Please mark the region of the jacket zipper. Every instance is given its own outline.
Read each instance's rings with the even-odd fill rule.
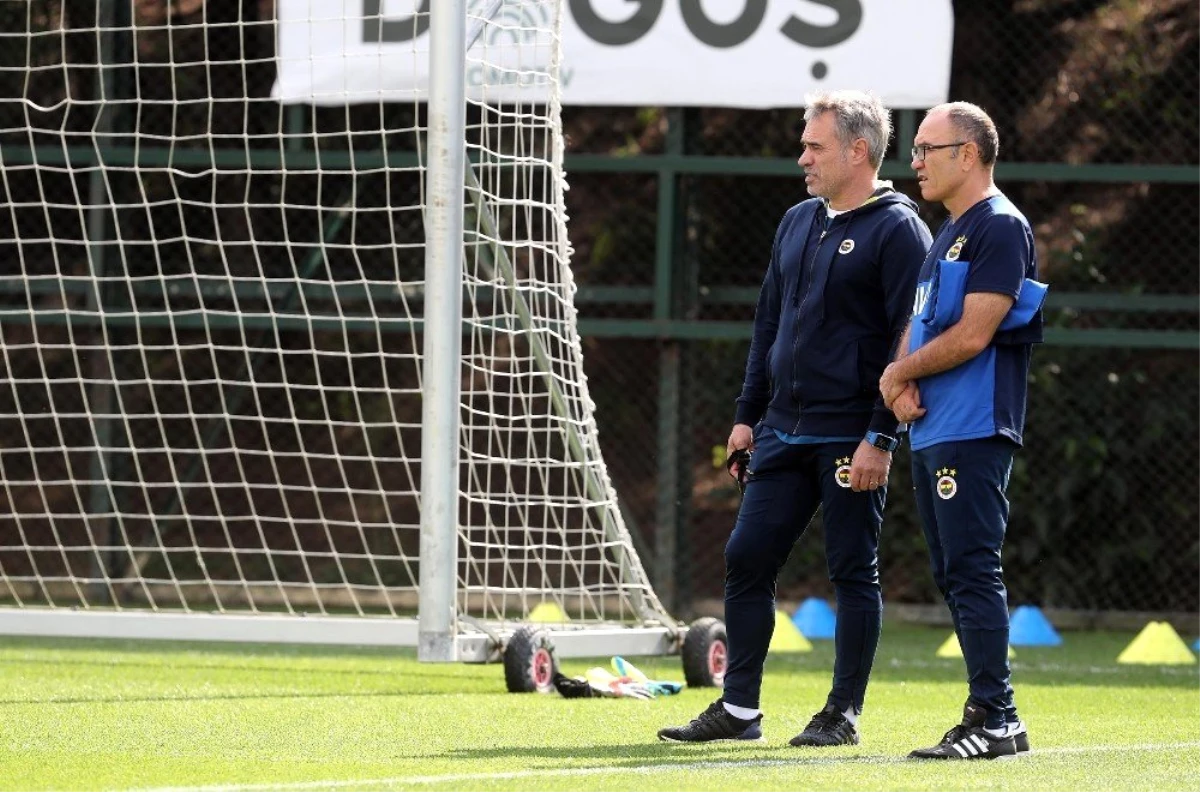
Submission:
[[[815,264],[822,243],[832,224],[832,218],[828,218],[829,224],[822,229],[810,261],[810,271],[808,281],[805,286],[805,290],[796,314],[793,336],[793,345],[791,393],[799,408],[796,425],[790,433],[794,435],[799,433],[803,409],[803,404],[797,396],[796,366],[795,362],[797,358],[801,317],[815,278]],[[822,206],[817,212],[824,211]]]

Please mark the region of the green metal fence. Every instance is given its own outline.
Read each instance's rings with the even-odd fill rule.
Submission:
[[[1014,472],[1006,567],[1012,603],[1064,608],[1195,611],[1198,597],[1197,478],[1200,462],[1198,166],[1197,9],[1192,0],[1040,2],[1036,0],[957,1],[952,97],[979,102],[997,118],[1003,143],[997,181],[1034,222],[1043,274],[1051,284],[1046,344],[1035,353],[1027,443]],[[728,436],[746,354],[755,299],[776,224],[786,208],[805,196],[796,164],[802,108],[767,111],[702,108],[567,108],[569,210],[586,361],[603,447],[658,591],[673,612],[686,616],[722,595],[724,543],[736,514],[737,495],[713,453]],[[405,107],[283,108],[266,100],[273,76],[274,33],[267,3],[202,4],[133,41],[126,31],[99,39],[81,34],[108,8],[117,29],[140,23],[128,4],[37,1],[0,5],[0,26],[12,31],[36,18],[67,29],[61,36],[29,35],[27,51],[0,50],[0,128],[31,127],[33,133],[0,137],[0,163],[7,168],[39,163],[40,186],[29,169],[15,171],[2,187],[8,203],[41,190],[69,203],[90,186],[55,166],[102,166],[116,196],[148,189],[127,166],[151,163],[209,175],[186,180],[187,191],[241,190],[259,203],[280,202],[277,170],[320,166],[325,176],[289,176],[288,188],[310,205],[336,208],[351,184],[359,202],[385,202],[387,191],[416,188],[400,179],[355,180],[355,169],[413,163],[413,151],[384,131],[404,124]],[[37,237],[47,226],[58,239],[91,245],[91,271],[69,286],[95,302],[138,298],[95,292],[96,277],[119,259],[158,274],[188,264],[135,248],[106,259],[114,228],[77,228],[51,210],[44,215],[14,210],[0,220],[0,262],[13,259],[17,237]],[[889,602],[935,602],[902,451],[896,463],[882,546],[885,597]],[[302,273],[288,256],[262,263],[271,273],[296,275],[333,304],[343,301],[334,268],[318,257],[320,233],[370,245],[388,237],[385,227],[332,227],[318,222],[296,247]],[[158,96],[173,89],[182,102],[176,115],[134,114],[118,100],[106,114],[92,105],[56,105],[64,76],[49,69],[23,80],[15,66],[30,61],[62,64],[78,95]],[[817,519],[784,571],[781,597],[828,596]],[[915,197],[907,155],[920,113],[901,110],[882,175]],[[228,147],[197,139],[163,145],[154,135],[210,125],[233,137]],[[276,209],[252,218],[259,232],[313,224]],[[165,56],[203,51],[211,66],[205,74],[171,70]],[[111,130],[100,149],[76,145],[66,131]],[[187,213],[187,222],[238,223],[185,205],[162,210]],[[51,247],[26,244],[21,253],[33,272]],[[18,98],[33,99],[50,111],[30,115]],[[922,215],[936,229],[940,208],[923,204]],[[0,300],[26,299],[10,282]],[[254,102],[227,101],[246,85]],[[33,319],[49,328],[58,321],[48,312]],[[914,44],[896,41],[894,58]],[[121,135],[140,134],[137,148]]]
[[[977,101],[997,119],[1003,142],[997,180],[1035,224],[1042,272],[1050,284],[1047,343],[1035,353],[1027,445],[1018,458],[1012,485],[1013,517],[1005,555],[1011,601],[1060,608],[1194,611],[1197,599],[1198,339],[1197,126],[1197,13],[1193,4],[1163,2],[957,2],[951,98]],[[777,222],[787,207],[805,196],[796,163],[802,110],[633,109],[597,116],[577,107],[565,115],[571,148],[569,205],[592,384],[606,449],[617,451],[617,484],[655,553],[651,567],[666,601],[682,610],[722,596],[724,543],[736,514],[736,492],[713,457],[728,435],[748,344],[753,307]],[[897,458],[881,553],[888,601],[936,601],[909,485],[907,453]],[[828,596],[818,518],[782,573],[780,597]],[[907,154],[921,114],[902,110],[882,174],[915,198]],[[939,207],[922,205],[922,214],[934,230],[944,216]]]

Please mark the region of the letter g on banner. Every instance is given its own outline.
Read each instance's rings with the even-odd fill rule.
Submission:
[[[728,24],[717,24],[707,17],[699,0],[681,0],[681,10],[684,22],[693,35],[701,42],[713,47],[726,48],[738,46],[753,35],[759,27],[767,11],[767,0],[746,0],[742,15]]]
[[[598,16],[592,7],[590,0],[570,0],[570,9],[576,23],[588,37],[600,44],[611,46],[622,46],[630,44],[640,39],[653,27],[661,12],[664,0],[627,0],[638,5],[637,11],[627,20],[620,22],[610,22]]]

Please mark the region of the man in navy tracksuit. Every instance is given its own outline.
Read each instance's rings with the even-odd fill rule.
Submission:
[[[924,199],[942,202],[951,215],[936,238],[923,265],[911,320],[896,360],[881,377],[880,390],[900,420],[911,421],[914,488],[930,554],[934,579],[950,609],[968,671],[969,695],[962,720],[933,747],[911,752],[910,757],[926,759],[991,759],[1029,752],[1027,730],[1016,714],[1008,662],[1009,618],[1000,555],[1010,513],[1006,494],[1014,453],[1022,442],[1032,344],[1041,342],[1043,284],[1038,283],[1033,234],[1025,217],[996,187],[992,177],[999,146],[995,125],[983,110],[972,104],[957,102],[932,108],[918,129],[912,158]]]
[[[659,739],[683,742],[761,739],[760,691],[764,664],[774,627],[777,573],[820,505],[823,513],[828,571],[838,599],[833,686],[824,707],[790,743],[799,747],[858,744],[857,723],[880,634],[882,608],[877,551],[891,457],[896,445],[898,421],[882,401],[877,384],[908,317],[919,267],[932,239],[913,202],[876,179],[891,130],[887,112],[872,95],[846,91],[808,98],[800,160],[812,198],[789,209],[779,226],[757,308],[752,341],[728,451],[752,450],[747,472],[733,467],[731,473],[749,475],[738,519],[726,547],[725,616],[729,653],[722,697],[688,725],[660,730]]]

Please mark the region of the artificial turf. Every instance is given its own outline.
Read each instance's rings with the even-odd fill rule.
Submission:
[[[1013,664],[1018,707],[1030,730],[1033,755],[999,762],[915,762],[904,759],[909,750],[933,744],[959,718],[966,691],[962,661],[934,657],[947,631],[889,623],[885,628],[861,725],[862,745],[831,749],[795,749],[786,743],[824,702],[833,658],[830,642],[818,642],[811,653],[771,656],[763,686],[765,744],[676,745],[657,742],[655,730],[694,718],[718,693],[698,688],[654,701],[602,699],[565,700],[555,695],[507,694],[499,666],[418,664],[409,650],[0,638],[0,790],[209,789],[224,792],[278,789],[700,790],[885,789],[1195,790],[1200,780],[1200,675],[1196,666],[1127,666],[1114,661],[1133,634],[1065,632],[1061,648],[1018,648]],[[678,658],[630,658],[653,678],[682,679]],[[573,675],[609,659],[562,661],[563,671]]]

